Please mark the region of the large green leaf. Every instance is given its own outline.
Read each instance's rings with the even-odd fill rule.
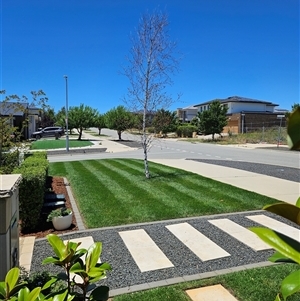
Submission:
[[[293,240],[293,239],[275,231],[265,228],[253,227],[249,229],[258,235],[261,239],[283,255],[284,256],[289,258],[300,264],[300,245],[299,241]]]
[[[300,225],[300,208],[294,205],[286,203],[278,203],[276,204],[268,205],[263,208],[263,209],[281,216],[290,220],[299,225]]]
[[[64,243],[57,235],[53,234],[49,234],[48,236],[47,234],[47,239],[49,243],[52,247],[54,252],[59,259],[60,260],[62,260],[62,258],[65,258],[67,251],[67,249]]]
[[[0,298],[2,296],[4,299],[6,295],[5,285],[5,282],[0,282]]]
[[[77,262],[71,266],[70,271],[72,273],[80,273],[85,272],[85,271],[79,262]]]
[[[57,281],[58,281],[58,278],[54,277],[53,277],[43,285],[42,290],[48,289],[51,285]]]
[[[49,257],[45,258],[42,262],[42,264],[47,264],[49,263],[58,264],[62,262],[56,257]]]
[[[19,290],[25,287],[27,283],[25,282],[21,282],[23,283],[18,284],[11,290],[10,294],[11,296],[16,294]]]
[[[296,205],[298,207],[300,207],[300,196],[297,200]]]
[[[62,293],[59,293],[54,295],[53,300],[54,301],[64,301],[66,297],[68,294],[68,290],[66,290]]]
[[[300,270],[296,270],[290,274],[282,281],[281,286],[281,291],[282,295],[284,298],[285,301],[287,297],[288,297],[295,293],[300,291]]]
[[[291,150],[296,150],[300,149],[300,107],[297,108],[297,109],[292,112],[288,118],[288,122],[287,133],[288,134],[287,139],[288,144]]]
[[[86,271],[88,272],[90,269],[96,265],[101,253],[102,249],[102,243],[100,242],[96,242],[92,244],[88,250],[86,257]]]
[[[289,258],[284,256],[279,252],[275,252],[272,256],[267,259],[270,261],[276,263],[282,262],[289,263],[296,263],[296,262]]]
[[[19,278],[20,272],[19,268],[15,267],[11,269],[7,272],[5,279],[7,294],[14,288]]]
[[[29,290],[26,286],[25,288],[23,288],[19,291],[18,296],[18,301],[27,301],[30,291]]]
[[[35,301],[38,297],[40,293],[41,289],[40,287],[37,287],[33,289],[29,294],[28,299],[27,297],[26,301]]]
[[[103,263],[99,263],[95,266],[98,267],[100,267],[105,270],[111,270],[112,269],[109,263],[105,262]]]
[[[109,292],[109,287],[105,286],[100,286],[98,287],[92,291],[89,297],[89,300],[98,301],[104,301],[108,300]]]

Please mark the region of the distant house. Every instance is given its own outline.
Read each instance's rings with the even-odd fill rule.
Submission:
[[[27,103],[5,102],[0,102],[0,117],[7,117],[10,122],[11,127],[17,127],[20,131],[23,127],[23,123],[25,122],[26,126],[24,127],[22,135],[26,139],[30,138],[32,133],[36,130],[39,118],[40,113],[40,109],[31,106]]]
[[[284,113],[282,113],[283,110],[278,111],[274,108],[279,105],[268,101],[259,100],[237,96],[232,96],[225,99],[218,99],[222,105],[228,108],[227,114],[228,118],[228,125],[224,128],[223,132],[241,133],[258,130],[261,130],[262,128],[278,126],[281,122],[282,126],[284,126],[286,121],[283,117]],[[210,104],[214,100],[210,100],[193,106],[197,108],[198,112],[202,112],[208,109]]]
[[[182,108],[178,108],[177,111],[177,116],[180,121],[184,123],[188,123],[191,122],[192,119],[196,117],[198,112],[198,108],[194,106],[187,106],[189,107]]]

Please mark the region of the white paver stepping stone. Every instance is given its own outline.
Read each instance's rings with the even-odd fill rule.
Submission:
[[[271,247],[262,241],[256,234],[232,221],[228,219],[224,218],[225,219],[209,220],[209,222],[230,235],[244,244],[256,251],[268,249],[271,249]]]
[[[183,223],[166,226],[167,229],[171,232],[183,243],[197,256],[203,261],[230,256],[230,254],[223,249],[189,224],[185,222]]]
[[[34,246],[35,240],[35,236],[29,236],[27,237],[20,237],[19,240],[20,255],[19,260],[19,265],[23,267],[28,271],[30,271],[31,264]]]
[[[252,220],[264,226],[276,231],[289,237],[299,242],[300,238],[300,230],[297,229],[284,223],[264,215],[255,215],[253,216],[247,216],[247,218]]]
[[[218,284],[218,285],[209,286],[195,289],[187,290],[186,292],[190,298],[194,301],[238,301],[235,297],[230,294],[222,285]]]
[[[160,249],[146,232],[146,231],[142,229],[132,230],[119,232],[119,234],[131,254],[137,265],[142,272],[160,269],[166,268],[173,267],[172,263]]]

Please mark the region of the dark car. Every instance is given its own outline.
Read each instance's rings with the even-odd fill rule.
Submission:
[[[45,127],[44,129],[37,131],[33,133],[32,134],[32,138],[40,139],[41,138],[50,137],[54,137],[58,138],[64,135],[64,129],[61,127]]]

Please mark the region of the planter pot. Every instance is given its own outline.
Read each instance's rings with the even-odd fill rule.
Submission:
[[[71,226],[72,222],[72,213],[69,214],[69,215],[57,217],[54,217],[52,220],[53,225],[56,230],[65,230],[69,228]]]

